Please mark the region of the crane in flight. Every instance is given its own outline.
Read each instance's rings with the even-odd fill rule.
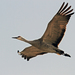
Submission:
[[[20,40],[28,43],[32,45],[31,46],[24,49],[23,51],[19,52],[19,50],[17,51],[21,56],[22,54],[22,56],[25,60],[26,58],[28,62],[29,60],[29,59],[34,57],[38,55],[42,55],[48,53],[55,53],[59,55],[63,55],[68,57],[72,57],[70,55],[66,53],[62,50],[58,48],[58,46],[63,37],[66,30],[66,26],[72,14],[73,16],[74,12],[73,11],[72,13],[73,9],[72,10],[70,5],[69,7],[67,2],[66,5],[64,1],[62,5],[56,14],[50,22],[49,22],[46,30],[42,37],[36,40],[30,41],[27,40],[20,36],[16,37],[12,37],[12,38]]]

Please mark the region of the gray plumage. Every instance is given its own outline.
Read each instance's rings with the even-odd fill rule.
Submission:
[[[66,56],[71,57],[69,54],[65,53],[64,52],[64,51],[59,49],[58,46],[64,35],[66,28],[66,26],[72,14],[73,16],[74,12],[73,11],[72,13],[73,9],[70,10],[71,6],[68,7],[68,2],[65,6],[65,2],[63,2],[63,3],[59,10],[53,18],[48,24],[47,28],[43,36],[39,39],[31,41],[29,41],[20,36],[16,37],[12,37],[15,39],[17,39],[28,43],[32,45],[32,46],[26,48],[22,51],[20,52],[18,51],[19,54],[22,55],[23,58],[26,59],[27,59],[27,61],[31,58],[36,56],[39,55],[45,54],[48,53],[56,53],[57,54]]]

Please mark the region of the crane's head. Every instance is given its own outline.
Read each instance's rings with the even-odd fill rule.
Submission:
[[[17,37],[13,37],[11,38],[17,39],[23,41],[23,37],[19,36]]]
[[[21,40],[22,37],[20,36],[16,37],[11,37],[15,39]]]
[[[16,37],[12,37],[12,38],[20,40],[25,42],[29,42],[27,40],[20,36]]]

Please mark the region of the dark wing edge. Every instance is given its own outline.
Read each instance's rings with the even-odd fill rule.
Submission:
[[[43,51],[42,51],[39,49],[33,46],[31,46],[26,48],[22,51],[20,53],[18,49],[17,53],[18,51],[19,55],[23,56],[21,57],[28,60],[26,61],[29,61],[29,59],[34,57],[38,55],[42,55],[48,53]]]
[[[48,24],[47,28],[43,36],[41,37],[43,41],[45,41],[46,43],[48,43],[48,44],[53,44],[54,46],[58,47],[58,45],[62,39],[64,35],[66,29],[66,26],[71,16],[72,15],[74,14],[74,12],[72,12],[73,11],[73,9],[71,9],[71,6],[68,7],[68,3],[65,4],[65,2],[63,2],[63,3],[58,11],[54,17],[53,18]],[[60,25],[63,25],[63,26],[61,26],[61,27],[64,27],[64,29],[62,29],[60,28]],[[60,22],[58,23],[58,22]],[[55,29],[53,30],[53,29]],[[55,27],[55,28],[54,28]]]
[[[75,13],[71,11],[73,11],[73,9],[70,10],[71,6],[68,7],[68,3],[66,3],[66,5],[65,5],[65,2],[63,2],[62,6],[60,7],[60,9],[58,10],[57,14],[63,15],[63,16],[69,16],[69,17]],[[65,6],[64,5],[65,5]],[[68,7],[68,8],[67,8]],[[69,10],[69,11],[68,10]],[[72,13],[71,13],[72,12]]]

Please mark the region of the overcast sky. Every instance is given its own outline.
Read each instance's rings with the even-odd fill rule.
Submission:
[[[31,59],[29,60],[31,61],[27,61],[22,58],[21,57],[21,56],[17,54],[17,50],[23,51],[22,50],[25,48],[31,45],[28,45],[30,44],[21,41],[12,39],[13,36],[22,36],[28,40],[32,40],[40,38],[43,34],[46,29],[48,23],[53,17],[56,13],[64,1],[64,0],[0,0],[0,75],[75,75],[75,14],[72,16],[67,26],[67,29],[64,37],[62,41],[59,46],[59,48],[63,50],[71,55],[71,58],[70,58],[49,53],[44,55],[40,55]],[[65,0],[66,3],[68,2],[72,7],[74,10],[75,13],[75,1],[73,0]]]

